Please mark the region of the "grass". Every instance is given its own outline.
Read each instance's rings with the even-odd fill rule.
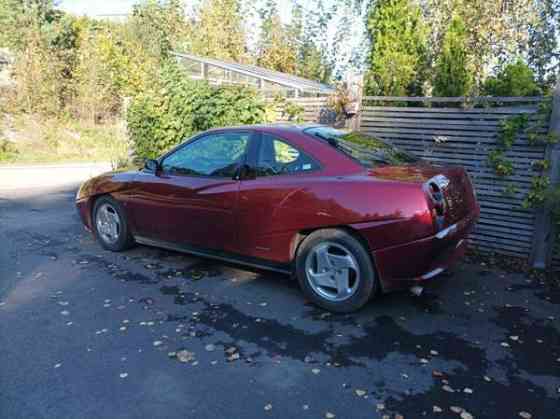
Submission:
[[[10,142],[5,138],[0,137],[0,165],[50,163],[73,162],[109,162],[115,167],[120,166],[127,159],[128,145],[124,123],[118,120],[102,124],[96,124],[70,119],[61,120],[57,119],[44,119],[27,115],[19,115],[11,118],[9,130],[10,134]],[[3,127],[0,131],[6,132],[7,127]]]

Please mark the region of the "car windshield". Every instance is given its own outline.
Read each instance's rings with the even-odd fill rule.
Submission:
[[[379,139],[360,132],[350,132],[329,127],[320,126],[304,129],[305,133],[321,139],[327,142],[332,146],[338,149],[359,162],[366,167],[370,168],[382,165],[401,165],[414,163],[419,161],[418,157]]]

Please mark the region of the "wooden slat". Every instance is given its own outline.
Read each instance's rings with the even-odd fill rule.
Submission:
[[[400,113],[426,113],[456,115],[480,115],[486,117],[493,114],[504,115],[513,115],[529,113],[534,113],[538,111],[538,106],[522,106],[498,108],[477,108],[473,109],[451,108],[433,108],[411,107],[394,107],[372,106],[364,106],[362,111],[378,111],[382,112],[393,111]]]
[[[524,97],[494,97],[488,96],[464,97],[412,97],[390,96],[364,96],[362,101],[401,102],[414,102],[437,103],[507,103],[540,102],[547,98],[542,96]]]

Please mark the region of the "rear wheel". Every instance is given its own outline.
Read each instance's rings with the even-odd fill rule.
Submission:
[[[132,246],[133,240],[128,227],[126,214],[121,204],[109,196],[102,196],[95,201],[93,213],[94,228],[96,236],[103,248],[113,251],[122,251]]]
[[[296,274],[301,287],[305,295],[317,305],[334,312],[352,312],[362,307],[377,290],[378,284],[372,262],[367,250],[357,239],[343,230],[335,229],[315,231],[305,238],[298,250],[296,258]]]

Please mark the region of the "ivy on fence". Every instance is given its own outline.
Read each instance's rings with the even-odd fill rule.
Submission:
[[[490,166],[498,176],[506,178],[514,174],[513,162],[506,157],[506,152],[511,149],[520,134],[526,134],[529,145],[552,145],[559,141],[558,136],[550,132],[543,133],[548,124],[552,110],[552,101],[547,98],[540,103],[535,117],[531,119],[527,113],[520,114],[503,120],[498,131],[497,148],[489,153],[487,159]],[[550,160],[533,160],[530,167],[538,173],[532,177],[530,188],[522,203],[523,208],[530,209],[547,208],[551,211],[553,222],[556,227],[556,235],[554,243],[554,248],[560,248],[560,185],[552,185],[549,177],[544,175],[550,167]],[[518,189],[512,184],[508,184],[502,194],[508,196],[514,195]]]

